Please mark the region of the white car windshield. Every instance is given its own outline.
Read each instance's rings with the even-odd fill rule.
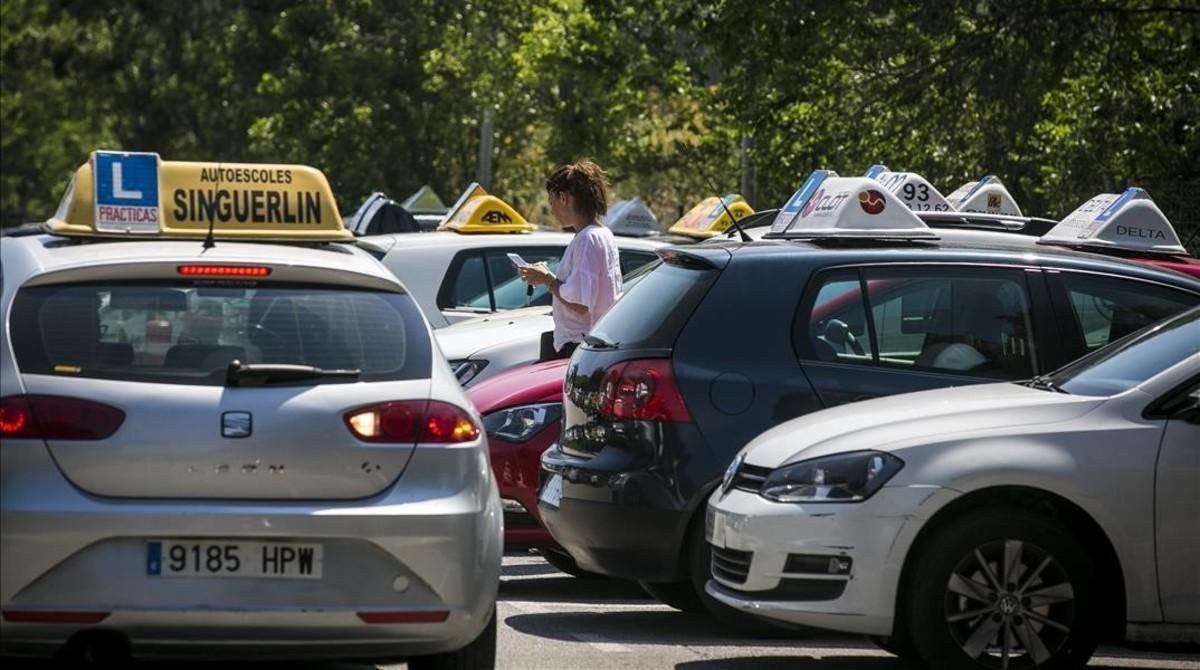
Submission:
[[[1200,308],[1193,309],[1144,329],[1054,372],[1044,380],[1052,387],[1073,394],[1096,396],[1109,396],[1121,393],[1142,383],[1170,367],[1200,352]]]

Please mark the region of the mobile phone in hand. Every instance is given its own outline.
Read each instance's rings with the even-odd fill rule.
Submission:
[[[507,253],[506,255],[512,264],[516,267],[528,267],[529,265],[520,255],[513,253]]]

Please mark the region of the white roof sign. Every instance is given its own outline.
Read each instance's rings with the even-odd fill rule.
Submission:
[[[1022,217],[1019,206],[998,177],[989,174],[977,181],[967,182],[950,194],[947,199],[951,207],[957,211]]]
[[[882,187],[878,181],[864,177],[838,177],[832,173],[820,171],[813,173],[781,211],[772,227],[772,232],[805,238],[839,238],[934,239],[938,237],[900,199]],[[784,219],[785,214],[792,218]]]
[[[604,222],[614,234],[626,236],[646,236],[661,232],[662,228],[654,214],[640,198],[636,197],[616,203],[610,208]]]
[[[1186,255],[1177,234],[1166,217],[1143,189],[1132,187],[1119,194],[1100,194],[1084,203],[1041,238],[1037,243],[1078,246],[1083,245],[1162,253]]]
[[[945,197],[922,176],[911,172],[892,172],[884,165],[878,164],[871,167],[865,176],[875,180],[914,211],[951,211],[952,207]]]
[[[803,206],[825,179],[838,176],[836,172],[825,170],[818,170],[813,172],[780,210],[770,228],[770,233],[781,233],[787,230],[798,215]]]

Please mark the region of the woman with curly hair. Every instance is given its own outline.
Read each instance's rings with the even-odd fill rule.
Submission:
[[[589,159],[575,163],[561,166],[548,177],[546,184],[552,214],[563,228],[574,231],[575,237],[567,247],[555,274],[544,264],[519,267],[518,271],[523,280],[530,284],[547,286],[553,297],[553,358],[568,358],[597,320],[609,310],[619,296],[621,285],[621,275],[618,250],[612,233],[601,221],[607,210],[607,177],[601,168]]]

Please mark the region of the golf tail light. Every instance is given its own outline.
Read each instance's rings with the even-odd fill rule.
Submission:
[[[180,275],[187,276],[222,277],[267,277],[271,272],[271,268],[266,266],[217,265],[205,264],[190,264],[178,266],[177,270]]]
[[[126,415],[122,410],[104,404],[82,399],[57,396],[35,395],[21,395],[0,398],[0,436],[11,439],[99,440],[107,438],[117,431]]]
[[[691,422],[691,417],[674,377],[669,359],[639,359],[622,362],[608,369],[601,383],[600,400],[600,413],[616,418],[668,422]]]
[[[345,422],[350,431],[361,440],[370,442],[433,443],[443,444],[469,442],[479,438],[479,428],[466,411],[452,404],[439,401],[391,401],[354,409],[344,415]]]

